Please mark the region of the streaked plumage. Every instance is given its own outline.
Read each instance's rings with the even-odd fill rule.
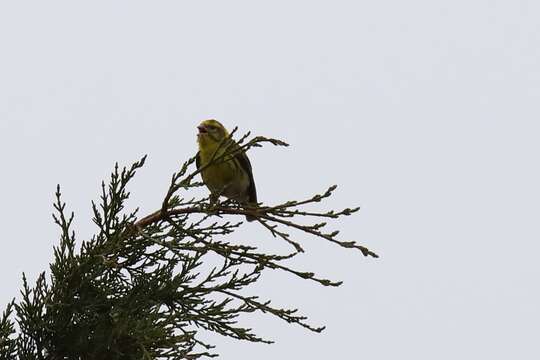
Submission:
[[[223,162],[219,161],[203,169],[201,173],[204,182],[214,197],[222,195],[243,204],[254,206],[257,204],[257,195],[250,162],[246,154],[242,151],[235,154]],[[217,149],[216,157],[220,156],[226,151],[230,152],[239,147],[233,140],[227,140],[229,134],[222,124],[215,120],[205,120],[198,127],[199,131],[198,138],[199,151],[196,157],[196,164],[198,169],[210,162]],[[252,221],[256,219],[251,216],[246,216],[248,221]],[[220,146],[222,140],[230,142]]]

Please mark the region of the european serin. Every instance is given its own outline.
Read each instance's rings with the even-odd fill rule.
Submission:
[[[211,192],[211,197],[214,201],[221,195],[245,205],[257,206],[257,195],[250,162],[244,151],[239,151],[205,168],[201,172],[202,178],[205,184]],[[238,144],[233,140],[229,138],[229,133],[221,123],[215,120],[205,120],[198,127],[198,139],[199,151],[196,157],[196,164],[198,169],[207,164],[214,158],[215,159],[227,152],[229,153],[238,149]],[[246,214],[247,221],[252,221],[256,218]]]

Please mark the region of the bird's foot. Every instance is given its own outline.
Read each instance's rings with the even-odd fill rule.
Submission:
[[[214,207],[220,204],[219,199],[219,195],[217,194],[211,194],[209,197],[209,206]]]

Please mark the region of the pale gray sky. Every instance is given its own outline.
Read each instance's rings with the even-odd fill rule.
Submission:
[[[539,359],[540,351],[537,340],[540,324],[539,191],[540,3],[536,1],[268,1],[49,1],[1,1],[0,8],[0,146],[3,174],[0,190],[2,227],[1,306],[19,292],[22,270],[32,279],[49,264],[58,235],[50,216],[55,184],[62,183],[66,201],[76,213],[80,239],[91,234],[90,200],[97,198],[100,180],[106,177],[116,160],[126,165],[148,153],[148,164],[133,184],[133,206],[140,205],[145,213],[158,207],[173,171],[195,151],[195,127],[201,119],[214,118],[257,134],[279,137],[293,144],[290,149],[257,149],[250,153],[261,200],[269,203],[309,195],[334,183],[341,184],[337,196],[328,203],[333,207],[361,205],[361,213],[340,223],[343,239],[354,238],[382,255],[376,261],[304,236],[298,237],[309,251],[296,264],[345,283],[340,289],[328,289],[272,273],[255,290],[281,304],[301,307],[314,323],[328,325],[327,331],[318,336],[265,317],[247,321],[278,343],[271,346],[245,344],[211,337],[224,359]],[[275,241],[255,224],[247,224],[241,235],[266,244]]]

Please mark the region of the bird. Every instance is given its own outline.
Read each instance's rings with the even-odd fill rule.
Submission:
[[[219,121],[212,119],[202,121],[198,127],[197,141],[199,150],[196,155],[196,165],[198,170],[201,170],[201,175],[204,183],[210,191],[211,195],[210,199],[216,202],[221,195],[238,202],[243,205],[253,206],[257,206],[257,195],[251,163],[245,152],[241,150],[236,152],[230,156],[217,161],[208,166],[207,164],[224,154],[225,152],[229,153],[238,149],[238,145],[234,140],[230,139],[229,133]],[[247,221],[253,221],[257,218],[251,215],[246,215]]]

